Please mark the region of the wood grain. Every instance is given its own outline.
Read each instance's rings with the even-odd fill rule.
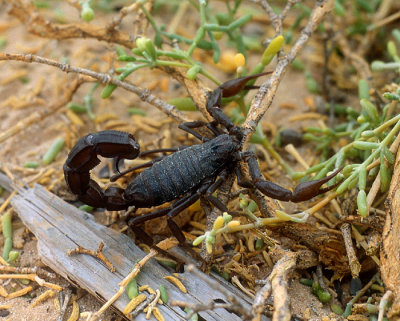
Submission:
[[[388,316],[392,317],[400,315],[400,153],[398,150],[397,154],[392,179],[387,198],[385,202],[386,210],[386,220],[382,236],[381,263],[381,275],[385,285],[389,289],[393,291],[394,296],[394,300]]]
[[[83,212],[47,191],[37,184],[35,187],[22,189],[12,200],[12,205],[24,223],[35,235],[38,240],[38,250],[42,261],[52,269],[76,285],[87,290],[102,301],[108,300],[118,289],[118,284],[132,269],[136,261],[144,257],[145,253],[127,236],[97,223],[90,214]],[[138,284],[143,285],[147,284],[155,290],[162,284],[167,288],[170,300],[177,300],[195,303],[207,303],[211,300],[227,301],[223,294],[213,289],[190,273],[186,272],[182,274],[188,293],[184,294],[162,277],[172,274],[153,259],[140,272],[138,278]],[[111,273],[103,263],[88,255],[81,255],[67,256],[66,251],[75,248],[79,245],[88,249],[96,250],[100,242],[104,243],[103,253],[115,265],[116,273]],[[213,311],[206,311],[199,314],[206,320],[241,320],[240,317],[224,309],[217,309]],[[209,278],[218,279],[222,286],[240,300],[243,306],[250,310],[251,306],[248,298],[230,284],[214,275]],[[179,308],[164,304],[160,309],[166,320],[184,320],[185,313]],[[121,311],[129,301],[125,293],[115,304],[116,308]],[[138,316],[135,320],[146,320],[143,313]]]

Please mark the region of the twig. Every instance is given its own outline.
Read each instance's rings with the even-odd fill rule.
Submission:
[[[146,306],[148,306],[149,303],[153,301],[156,296],[155,294],[150,294],[147,298],[134,309],[130,314],[132,317],[136,317]]]
[[[378,321],[382,321],[384,316],[385,309],[386,309],[393,296],[393,292],[390,290],[388,290],[383,296],[381,299],[379,306],[379,308]]]
[[[116,85],[136,94],[142,101],[148,102],[179,122],[186,122],[191,120],[175,108],[176,107],[163,101],[152,94],[150,90],[136,86],[127,81],[122,81],[112,77],[109,74],[101,73],[86,69],[72,66],[68,64],[60,63],[54,60],[30,54],[18,54],[0,53],[0,60],[10,60],[21,61],[29,63],[33,62],[52,66],[58,68],[64,72],[69,73],[74,73],[86,75],[98,80],[103,83],[108,83]]]
[[[310,37],[313,31],[315,30],[326,14],[328,14],[333,8],[334,0],[323,0],[321,1],[317,1],[313,9],[309,20],[306,26],[302,31],[300,36],[289,53],[280,59],[273,74],[260,88],[252,104],[249,112],[243,126],[246,135],[244,140],[247,142],[250,136],[255,130],[258,123],[268,109],[272,102],[281,79],[286,71],[288,66],[294,59]]]
[[[112,21],[106,28],[107,31],[111,33],[114,32],[119,32],[116,29],[121,23],[124,18],[130,13],[137,11],[140,7],[139,3],[135,2],[136,3],[131,4],[128,6],[123,7],[119,12],[119,16],[112,19]]]
[[[43,275],[50,278],[55,278],[55,274],[47,271],[41,268],[36,267],[30,268],[32,267],[16,267],[12,266],[0,265],[0,271],[3,272],[9,272],[21,274],[35,274],[35,273]]]
[[[288,0],[285,6],[280,15],[281,24],[284,21],[289,11],[295,4],[299,2],[299,0]]]
[[[343,53],[351,62],[357,71],[357,72],[361,78],[366,80],[369,82],[373,81],[372,80],[372,74],[369,65],[361,55],[357,54],[354,50],[355,49],[350,48],[348,41],[344,35],[342,33],[338,32],[336,36],[337,43],[341,49]]]
[[[58,285],[51,283],[47,282],[40,278],[35,274],[0,274],[0,279],[27,279],[33,281],[37,283],[41,286],[43,286],[59,291],[63,290],[62,289],[62,287]]]
[[[220,306],[216,304],[213,300],[208,304],[190,304],[186,302],[176,301],[172,301],[170,305],[188,307],[192,310],[192,314],[189,315],[188,318],[193,314],[199,311],[203,311],[207,309],[211,309],[219,307],[222,307],[232,311],[235,313],[243,316],[243,320],[251,320],[251,315],[242,305],[236,298],[234,295],[229,292],[216,281],[209,279],[193,265],[191,264],[187,266],[187,271],[193,273],[200,279],[204,282],[208,284],[210,287],[219,291],[225,296],[229,303]]]
[[[372,285],[377,279],[378,277],[378,273],[371,278],[371,279],[362,289],[358,291],[356,295],[347,303],[346,310],[350,307],[350,311],[354,303],[356,303],[360,297],[362,297]]]
[[[321,265],[319,264],[316,269],[316,272],[317,280],[320,286],[325,292],[329,292],[329,288],[328,287],[325,283],[323,276],[322,269]]]
[[[70,256],[77,254],[86,254],[94,257],[102,261],[107,267],[111,272],[115,272],[115,268],[111,262],[106,258],[102,252],[103,246],[104,248],[104,243],[100,242],[98,249],[95,251],[86,249],[80,246],[72,250],[67,250],[67,255]]]
[[[236,285],[238,288],[248,296],[251,298],[254,298],[254,294],[244,287],[241,283],[238,277],[239,276],[235,276],[237,275],[233,276],[231,280],[232,284]]]
[[[274,306],[273,321],[284,320],[291,320],[290,299],[287,291],[288,287],[288,277],[289,273],[293,270],[296,265],[297,254],[292,252],[287,252],[275,265],[269,277],[268,277],[271,283],[272,290],[272,294],[274,299]]]
[[[347,254],[350,268],[351,272],[353,278],[357,278],[361,269],[361,265],[358,260],[353,246],[351,235],[351,227],[349,223],[344,223],[340,228],[342,233],[345,244]]]
[[[160,298],[160,290],[158,289],[156,289],[156,294],[154,298],[146,308],[147,309],[146,318],[147,319],[149,319],[153,311],[156,306],[157,303]]]
[[[86,23],[62,24],[53,23],[39,14],[32,2],[25,2],[21,0],[6,0],[11,9],[8,12],[18,18],[22,23],[26,23],[28,31],[40,37],[44,37],[61,40],[75,38],[93,38],[111,43],[116,43],[131,48],[136,48],[135,39],[125,32],[113,28],[96,26],[92,24]]]
[[[369,30],[374,30],[392,22],[396,20],[400,19],[400,12],[397,12],[383,19],[378,22],[376,22],[368,27]]]
[[[259,3],[263,8],[266,12],[270,18],[271,23],[275,30],[276,35],[278,35],[282,33],[282,21],[280,16],[278,16],[270,5],[267,0],[254,0],[255,3]]]
[[[267,278],[267,281],[263,287],[257,292],[253,302],[252,309],[253,318],[252,321],[259,321],[261,320],[261,316],[264,311],[264,307],[267,299],[268,299],[271,294],[272,288],[271,283]]]
[[[127,286],[132,279],[135,278],[142,268],[150,259],[158,254],[158,252],[155,248],[151,248],[150,252],[140,261],[137,263],[131,273],[122,280],[119,284],[120,288],[99,310],[90,317],[89,321],[95,321],[99,320],[100,316],[123,294]],[[177,245],[177,241],[173,241],[173,239],[169,238],[158,243],[156,247],[165,251]]]
[[[72,295],[72,291],[69,289],[67,289],[64,298],[64,302],[63,300],[62,306],[60,310],[59,319],[58,317],[57,321],[62,321],[66,312],[67,307]]]

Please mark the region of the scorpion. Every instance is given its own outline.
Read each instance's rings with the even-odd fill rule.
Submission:
[[[259,167],[256,155],[249,151],[241,152],[244,129],[236,125],[222,110],[222,97],[231,97],[238,94],[243,90],[258,88],[257,86],[246,86],[248,81],[269,73],[263,73],[242,77],[227,81],[207,95],[206,109],[213,118],[212,122],[195,121],[182,123],[178,127],[201,140],[202,144],[165,149],[157,149],[141,153],[139,145],[129,133],[112,130],[108,130],[88,134],[80,139],[71,150],[63,167],[66,182],[71,191],[78,196],[79,200],[89,205],[110,210],[122,210],[132,206],[136,208],[147,208],[171,202],[169,206],[145,215],[132,218],[128,223],[135,233],[151,239],[146,233],[136,225],[158,217],[167,216],[167,225],[181,245],[186,241],[185,236],[173,219],[178,214],[202,197],[222,211],[227,211],[226,207],[213,193],[218,189],[231,173],[235,173],[239,186],[257,189],[267,196],[282,201],[302,202],[333,189],[338,184],[322,189],[322,185],[337,175],[341,168],[324,178],[298,184],[293,192],[265,179]],[[98,155],[108,158],[117,158],[116,166],[118,171],[118,160],[131,159],[157,152],[171,152],[173,153],[156,158],[146,163],[127,170],[111,178],[111,182],[128,172],[144,168],[129,184],[125,189],[112,186],[104,190],[90,177],[90,171],[100,163]],[[216,136],[210,139],[193,130],[205,126]],[[248,164],[250,178],[246,178],[239,164],[240,160]]]

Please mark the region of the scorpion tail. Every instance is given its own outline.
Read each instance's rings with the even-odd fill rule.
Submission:
[[[127,208],[130,204],[123,198],[124,190],[120,188],[110,187],[104,191],[95,181],[90,178],[90,170],[97,166],[100,162],[98,155],[109,158],[115,157],[133,159],[139,154],[139,145],[134,141],[133,136],[127,133],[116,131],[103,131],[95,134],[89,134],[80,139],[70,152],[63,168],[66,182],[68,186],[73,193],[78,195],[79,200],[89,205],[96,207],[103,207],[112,210],[119,210]]]
[[[322,185],[330,180],[334,177],[341,171],[343,167],[338,168],[338,169],[328,176],[318,180],[314,180],[300,183],[300,184],[296,186],[295,190],[293,191],[292,202],[300,202],[311,199],[311,198],[329,191],[333,189],[340,184],[342,180],[333,185],[326,188],[321,188]]]

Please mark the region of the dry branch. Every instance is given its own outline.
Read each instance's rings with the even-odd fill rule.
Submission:
[[[88,23],[58,24],[50,21],[46,19],[38,13],[33,3],[20,0],[6,0],[6,3],[10,6],[9,13],[19,19],[22,23],[26,24],[28,31],[40,37],[62,40],[64,39],[79,38],[92,38],[110,43],[116,43],[131,48],[136,47],[135,38],[122,31],[112,28],[96,26]]]
[[[103,83],[110,83],[134,93],[143,101],[150,103],[174,119],[181,122],[190,121],[188,117],[176,109],[175,106],[169,104],[163,101],[152,94],[150,90],[139,87],[127,81],[121,81],[112,77],[108,74],[100,73],[83,68],[75,67],[68,64],[59,63],[57,61],[30,54],[18,54],[0,53],[0,60],[7,60],[22,61],[28,63],[32,63],[32,62],[49,65],[58,68],[64,72],[82,74],[93,78]]]
[[[334,0],[323,0],[321,1],[317,1],[313,9],[309,20],[306,26],[302,31],[299,38],[294,45],[290,52],[285,56],[280,58],[274,72],[271,76],[260,88],[252,104],[249,112],[243,126],[246,133],[246,141],[250,136],[250,134],[254,132],[258,123],[270,106],[276,93],[279,84],[288,67],[309,39],[312,33],[317,27],[322,20],[333,8]]]
[[[388,316],[392,317],[400,315],[400,260],[399,256],[400,250],[400,214],[400,153],[398,150],[397,154],[392,179],[389,190],[387,199],[385,203],[386,207],[386,220],[382,237],[383,243],[380,254],[381,260],[381,272],[382,278],[387,288],[393,292],[394,301],[390,310]]]

